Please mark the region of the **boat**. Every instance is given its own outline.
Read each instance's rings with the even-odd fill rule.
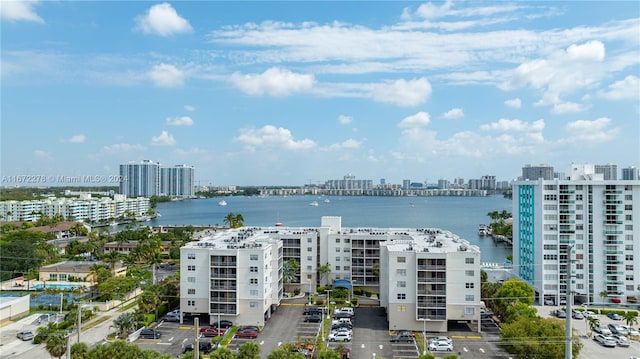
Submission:
[[[311,201],[313,202],[309,203],[309,206],[313,206],[315,207],[319,205],[317,201]]]
[[[275,226],[278,227],[282,227],[283,225],[283,223],[279,222],[275,223]]]
[[[485,236],[490,235],[492,234],[491,227],[487,226],[488,225],[480,224],[478,230],[478,234],[481,236]]]
[[[218,205],[221,206],[226,206],[227,204],[228,203],[224,200],[222,200],[218,202]]]
[[[324,200],[324,203],[330,203],[330,201],[328,198]]]

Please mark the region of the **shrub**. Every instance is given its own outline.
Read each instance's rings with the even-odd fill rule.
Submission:
[[[364,290],[364,294],[368,297],[371,297],[372,293],[372,291],[368,290]]]
[[[359,288],[354,288],[353,293],[354,291],[354,295],[362,295],[364,291],[362,290],[364,289],[357,287]]]
[[[355,307],[356,305],[357,307],[358,299],[357,297],[353,297],[351,300],[351,305]]]

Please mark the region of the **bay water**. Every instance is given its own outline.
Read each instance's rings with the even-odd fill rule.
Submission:
[[[489,212],[506,210],[512,212],[512,201],[501,196],[475,197],[385,197],[353,196],[334,197],[326,196],[228,196],[224,198],[196,199],[159,203],[156,210],[162,215],[145,223],[152,226],[169,225],[224,225],[224,218],[230,213],[243,215],[245,226],[269,227],[279,223],[288,227],[316,227],[320,226],[322,216],[341,216],[343,227],[396,228],[438,228],[449,231],[480,247],[482,262],[503,263],[511,252],[511,248],[494,242],[491,237],[478,236],[478,225],[490,223]],[[227,203],[223,206],[219,204],[222,199]],[[317,206],[311,204],[316,201]]]

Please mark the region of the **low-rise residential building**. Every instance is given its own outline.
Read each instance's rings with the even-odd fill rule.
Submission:
[[[449,232],[436,229],[377,228],[342,228],[341,217],[327,216],[322,218],[320,227],[284,227],[244,228],[225,231],[202,231],[198,242],[192,242],[181,248],[181,311],[188,313],[208,313],[212,323],[220,317],[241,324],[263,325],[283,297],[283,263],[294,259],[299,265],[299,270],[289,287],[308,293],[315,293],[318,287],[338,281],[347,281],[353,286],[380,292],[381,305],[388,309],[390,328],[422,329],[423,321],[429,321],[429,329],[435,331],[446,331],[448,320],[478,322],[480,306],[480,253],[477,247]],[[318,268],[327,265],[331,271],[320,275]],[[399,257],[404,257],[404,262],[399,262]]]
[[[127,267],[120,263],[109,263],[90,261],[64,261],[44,266],[39,269],[39,280],[46,281],[95,282],[97,279],[91,269],[93,265],[100,264],[106,265],[112,269],[112,276],[125,276]]]

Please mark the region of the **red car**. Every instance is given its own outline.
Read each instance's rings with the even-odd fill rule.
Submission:
[[[258,334],[256,331],[249,329],[242,329],[244,330],[239,330],[235,335],[236,338],[246,338],[253,339],[257,338]]]
[[[614,298],[616,297],[612,298],[611,297],[611,302],[614,303],[620,303],[622,302],[620,298]]]
[[[204,327],[200,329],[200,333],[204,336],[207,337],[211,337],[220,336],[224,335],[225,331],[221,329],[221,330],[216,329],[218,328],[212,327]]]

